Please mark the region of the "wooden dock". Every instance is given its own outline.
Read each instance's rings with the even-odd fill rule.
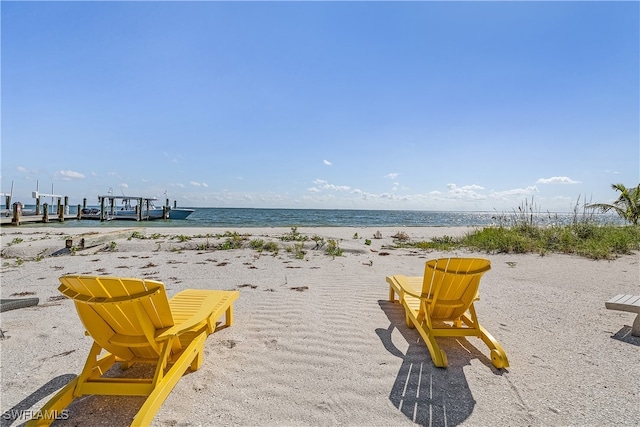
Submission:
[[[20,222],[16,224],[11,216],[9,217],[4,217],[0,218],[0,226],[17,225],[21,225],[37,223],[62,222],[69,220],[76,220],[78,219],[76,215],[65,215],[62,221],[57,215],[49,217],[46,222],[43,215],[26,215],[20,217],[19,221]]]
[[[162,207],[161,215],[157,214],[151,215],[151,211],[159,210],[159,208],[153,208],[152,203],[157,198],[148,198],[124,196],[99,196],[100,206],[99,215],[85,212],[87,198],[85,198],[82,205],[77,205],[77,214],[69,214],[68,197],[64,197],[58,196],[58,204],[50,206],[46,203],[41,206],[40,197],[45,196],[56,196],[40,194],[34,191],[33,195],[36,199],[36,206],[35,211],[23,211],[23,205],[19,202],[11,204],[11,197],[6,194],[5,208],[0,217],[0,226],[18,226],[24,224],[47,223],[55,222],[62,223],[69,220],[81,220],[85,219],[105,221],[114,219],[144,221],[158,219],[169,219],[169,199],[166,200],[166,205]],[[132,213],[124,212],[120,209],[116,211],[115,204],[115,199],[121,199],[127,202],[134,199],[139,204],[133,208],[127,207]]]
[[[78,215],[69,215],[69,210],[68,197],[64,196],[64,204],[62,196],[39,194],[37,191],[32,194],[36,200],[36,207],[35,212],[31,211],[23,211],[23,207],[22,203],[18,202],[11,204],[11,196],[5,193],[5,209],[2,210],[2,215],[0,218],[0,225],[12,225],[16,226],[27,223],[38,223],[61,222],[74,219],[81,219],[80,214],[80,206],[78,205]],[[41,207],[40,198],[43,196],[53,196],[58,197],[57,206],[44,203]]]

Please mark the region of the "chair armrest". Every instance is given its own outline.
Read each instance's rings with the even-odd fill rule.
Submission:
[[[396,275],[392,276],[388,276],[387,281],[394,290],[401,296],[405,294],[409,295],[416,298],[422,298],[422,277],[409,277],[402,275]]]
[[[195,328],[201,325],[206,325],[209,318],[215,314],[216,310],[220,310],[220,295],[214,294],[210,294],[199,302],[199,306],[189,318],[182,322],[164,330],[156,336],[156,340],[163,340],[178,336]]]
[[[402,288],[402,292],[411,296],[420,299],[424,297],[420,294],[415,293],[410,291],[405,288]]]

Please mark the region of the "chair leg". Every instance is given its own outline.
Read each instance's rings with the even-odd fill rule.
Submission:
[[[492,363],[496,368],[500,369],[509,367],[509,364],[507,356],[503,348],[493,336],[482,326],[478,325],[480,332],[480,337],[484,343],[488,346],[491,351],[491,357]]]
[[[640,312],[636,317],[632,326],[631,333],[631,335],[635,336],[640,337]]]
[[[472,304],[469,309],[469,313],[471,314],[471,318],[465,315],[461,317],[462,321],[471,328],[477,331],[477,336],[487,345],[490,350],[492,364],[499,369],[510,367],[506,353],[503,348],[495,338],[483,327],[479,323],[474,305]]]
[[[190,367],[192,371],[196,371],[201,367],[203,360],[203,351],[198,351],[191,364]]]
[[[150,425],[155,415],[166,398],[187,369],[203,351],[205,341],[208,334],[204,331],[190,343],[166,374],[156,383],[153,391],[148,397],[136,415],[131,425],[134,426],[146,426]]]
[[[448,364],[447,356],[443,350],[441,350],[435,338],[432,333],[431,329],[424,322],[421,324],[416,324],[416,328],[417,328],[425,343],[430,353],[433,362],[436,367],[446,368]]]
[[[227,308],[225,316],[225,325],[227,326],[231,326],[233,323],[233,306],[232,304]]]
[[[113,354],[107,353],[99,359],[98,357],[102,350],[102,348],[98,343],[94,342],[84,367],[78,378],[78,385],[74,391],[74,396],[79,397],[84,394],[82,389],[87,380],[100,377],[114,365],[116,358]]]
[[[443,350],[441,350],[432,332],[433,329],[427,314],[419,313],[418,316],[414,316],[412,310],[405,308],[407,322],[413,325],[409,327],[415,327],[418,331],[423,339],[430,353],[433,362],[436,367],[446,368],[448,364],[447,356]]]
[[[415,327],[414,323],[410,314],[409,309],[406,309],[405,307],[405,322],[408,328],[409,327],[410,329],[414,329]]]

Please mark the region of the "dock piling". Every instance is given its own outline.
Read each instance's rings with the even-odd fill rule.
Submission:
[[[13,215],[12,224],[15,225],[19,225],[20,223],[21,209],[21,203],[16,201],[13,205]]]

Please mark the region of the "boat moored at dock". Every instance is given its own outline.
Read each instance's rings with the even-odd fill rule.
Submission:
[[[103,221],[116,220],[137,220],[135,221],[162,219],[168,219],[170,208],[165,206],[161,207],[157,207],[154,202],[158,200],[157,198],[150,198],[127,196],[118,196],[109,195],[105,196],[98,196],[100,208],[90,208],[86,207],[81,210],[82,219],[95,219]]]
[[[170,208],[169,215],[169,219],[174,220],[183,220],[185,219],[194,212],[194,209],[184,208],[179,208],[173,207],[175,208]]]

